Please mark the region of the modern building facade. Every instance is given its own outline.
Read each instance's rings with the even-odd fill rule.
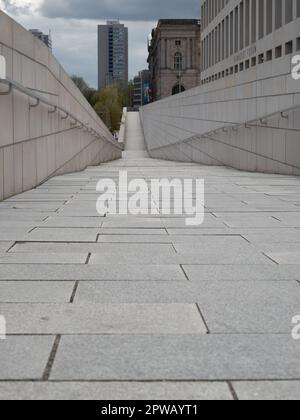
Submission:
[[[139,73],[134,79],[133,102],[133,106],[135,110],[137,110],[142,106],[149,104],[151,101],[152,94],[151,91],[151,74],[149,70],[144,70],[139,72]]]
[[[194,162],[211,165],[224,165],[247,171],[300,175],[300,87],[299,72],[300,40],[300,0],[203,0],[202,4],[201,65],[201,85],[174,97],[170,97],[144,107],[140,110],[147,147],[151,156],[155,158]]]
[[[202,33],[201,84],[210,83],[216,80],[251,69],[255,69],[266,62],[271,62],[275,64],[278,59],[300,50],[300,28],[296,24],[296,19],[300,17],[300,0],[204,0],[202,4]]]
[[[128,84],[128,29],[118,21],[108,21],[106,25],[98,25],[98,86],[99,90],[113,83],[121,82],[125,88]]]
[[[156,101],[192,88],[199,85],[200,81],[200,21],[192,19],[176,19],[164,20],[159,21],[157,26],[153,31],[149,40],[148,49],[149,54],[148,59],[149,67],[151,74],[151,79],[153,95],[153,100]]]
[[[52,50],[52,45],[51,32],[48,33],[50,34],[44,34],[44,33],[37,29],[33,29],[29,30],[32,34],[33,35],[41,41],[51,50]]]

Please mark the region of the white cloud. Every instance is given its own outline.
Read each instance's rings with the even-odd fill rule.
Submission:
[[[28,13],[36,11],[40,9],[44,2],[44,0],[0,0],[0,5],[1,7],[9,12],[17,14],[20,13]]]

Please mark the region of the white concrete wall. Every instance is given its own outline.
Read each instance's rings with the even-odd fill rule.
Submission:
[[[140,111],[146,142],[150,155],[155,158],[183,161],[192,161],[207,164],[231,166],[243,170],[300,175],[300,108],[296,111],[289,113],[287,121],[279,116],[268,119],[266,126],[259,124],[250,128],[242,128],[236,132],[231,130],[214,135],[212,139],[205,139],[199,136],[228,124],[243,123],[300,103],[300,81],[294,80],[291,76],[291,65],[292,55],[287,55],[282,58],[261,64],[244,72],[238,73],[144,107]]]
[[[50,101],[65,108],[80,121],[88,124],[90,128],[101,134],[101,140],[81,129],[72,127],[70,119],[64,120],[60,118],[64,115],[58,112],[49,115],[49,107],[42,104],[35,108],[30,108],[29,104],[35,102],[27,96],[14,90],[10,95],[0,97],[0,200],[34,187],[50,176],[81,170],[88,166],[115,159],[121,157],[121,151],[118,146],[114,147],[109,141],[113,141],[113,137],[47,47],[0,10],[0,54],[6,58],[7,77],[35,91]],[[7,86],[0,85],[0,92],[7,90]]]

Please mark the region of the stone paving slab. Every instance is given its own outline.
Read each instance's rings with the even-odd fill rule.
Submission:
[[[17,201],[15,202],[2,202],[0,203],[0,207],[1,211],[6,210],[13,209],[14,211],[18,210],[20,211],[27,210],[31,211],[32,210],[36,210],[40,212],[42,211],[45,212],[55,212],[64,204],[60,201],[47,203],[48,202],[21,202]]]
[[[80,304],[101,303],[140,303],[195,303],[196,301],[194,290],[190,282],[172,282],[172,288],[170,288],[169,282],[119,282],[81,282],[76,293],[75,302]]]
[[[224,333],[255,334],[255,333],[268,334],[291,334],[292,326],[292,318],[300,313],[300,285],[297,281],[285,282],[253,282],[249,281],[233,282],[220,281],[216,282],[212,281],[207,281],[198,283],[194,285],[194,292],[202,313],[212,334]]]
[[[0,211],[1,222],[2,221],[6,221],[11,224],[15,222],[15,221],[19,222],[23,221],[24,222],[28,222],[28,224],[34,223],[33,224],[41,222],[47,218],[48,217],[47,213],[38,212],[10,211]]]
[[[89,382],[55,382],[41,383],[23,382],[19,383],[13,382],[8,382],[4,383],[0,383],[0,400],[59,400],[74,401],[78,400],[111,401],[118,400],[125,401],[148,400],[171,400],[188,401],[192,400],[201,401],[228,401],[233,399],[227,383],[223,382]]]
[[[0,394],[17,393],[24,398],[69,396],[75,399],[80,395],[131,398],[158,396],[160,398],[232,398],[234,394],[226,381],[230,381],[239,398],[251,396],[256,392],[264,399],[273,392],[278,399],[298,395],[290,384],[300,380],[299,361],[299,342],[292,340],[292,317],[299,313],[300,265],[297,261],[300,250],[299,208],[300,178],[241,172],[233,169],[134,158],[89,168],[82,173],[56,177],[37,189],[13,198],[0,207],[0,312],[6,312],[9,331],[21,334],[7,337],[6,360],[0,362]],[[129,179],[142,178],[149,184],[152,177],[204,178],[206,187],[205,223],[199,227],[186,227],[185,216],[159,214],[134,216],[98,215],[94,207],[98,196],[96,185],[99,179],[110,177],[117,181],[119,169],[128,169]],[[55,337],[46,333],[62,335],[50,374],[51,382],[23,382],[27,379],[42,379]],[[20,384],[1,380],[21,380]],[[279,388],[277,383],[288,384]],[[178,201],[171,206],[178,207]]]
[[[211,247],[199,246],[197,251],[196,247],[182,243],[174,243],[174,246],[177,252],[181,254],[189,254],[191,251],[195,256],[196,252],[198,255],[198,259],[197,264],[214,265],[229,265],[233,266],[242,265],[273,265],[274,263],[267,257],[253,248],[249,246],[245,246],[240,248],[236,247],[222,247],[221,249],[218,247]]]
[[[172,255],[176,252],[173,246],[169,244],[121,244],[115,243],[111,244],[91,243],[66,243],[44,242],[25,242],[23,243],[17,243],[11,250],[11,252],[18,253],[22,252],[25,253],[55,253],[59,252],[68,253],[79,253],[86,252],[105,253],[111,257],[111,263],[115,261],[115,255],[122,255],[135,254],[133,255],[158,254]]]
[[[91,304],[87,305],[71,304],[0,304],[0,313],[5,316],[7,324],[7,334],[26,334],[30,335],[43,334],[124,334],[188,334],[206,334],[207,330],[203,322],[196,304],[148,304],[144,305],[132,304]]]
[[[105,228],[162,228],[164,227],[161,219],[159,218],[140,218],[134,217],[136,218],[130,217],[126,218],[122,217],[118,217],[114,218],[110,216],[103,220],[103,224],[102,227]]]
[[[5,340],[0,340],[0,380],[27,380],[42,379],[54,342],[54,338],[47,336],[10,336]]]
[[[213,246],[223,248],[232,247],[233,249],[238,247],[247,250],[253,249],[245,239],[239,235],[233,236],[208,235],[200,237],[198,236],[166,235],[147,235],[145,238],[140,235],[129,234],[109,235],[102,235],[101,230],[97,242],[108,243],[143,243],[142,241],[149,243],[170,243],[179,244],[178,247],[182,246],[185,247],[190,247],[189,253],[196,245],[199,248],[208,246],[213,247]]]
[[[252,382],[234,382],[233,386],[237,395],[239,399],[244,401],[249,400],[251,401],[256,400],[268,401],[272,400],[279,401],[277,400],[292,401],[300,401],[300,381],[254,381]]]
[[[69,302],[74,288],[75,282],[67,282],[59,281],[61,282],[47,281],[41,282],[19,281],[0,281],[0,302],[5,303],[14,303],[18,302],[22,303],[26,302],[35,303],[65,303]]]
[[[6,253],[0,253],[0,264],[85,264],[88,257],[88,253],[84,254],[84,253],[38,253],[17,253],[10,252]]]
[[[96,280],[101,281],[110,280],[133,281],[186,281],[185,275],[179,266],[165,265],[154,265],[150,266],[132,265],[104,265],[98,266],[63,264],[1,264],[0,276],[0,280],[21,280],[26,281],[34,280],[38,281],[45,280],[61,280],[72,281],[76,280],[81,281]]]
[[[50,228],[37,228],[32,231],[27,235],[26,240],[31,241],[36,241],[69,242],[95,242],[99,233],[99,229],[91,228]]]
[[[183,267],[190,281],[196,282],[207,281],[242,281],[277,281],[300,280],[300,265],[288,266],[281,266],[274,264],[272,265],[226,265],[186,265]]]
[[[291,252],[282,252],[278,253],[268,252],[265,254],[267,255],[278,264],[294,264],[298,265],[300,261],[300,251],[294,251],[296,252],[289,251]]]
[[[292,340],[290,335],[209,335],[187,336],[126,336],[64,336],[61,341],[50,379],[57,380],[186,380],[251,380],[296,379],[300,378],[299,351],[299,343]]]
[[[69,217],[71,218],[65,217],[54,216],[49,218],[37,226],[39,227],[49,227],[58,228],[56,227],[63,228],[82,228],[80,229],[89,228],[101,228],[103,222],[103,218],[99,216],[100,217],[91,217],[93,218],[85,217]]]
[[[0,252],[3,253],[7,251],[11,248],[14,243],[14,242],[5,241],[1,242],[0,240]]]
[[[269,242],[278,243],[289,243],[300,242],[300,229],[291,229],[285,228],[287,229],[262,229],[258,231],[246,233],[242,236],[251,243],[256,244]]]
[[[100,237],[98,241],[99,242],[100,241],[102,236],[107,236],[112,239],[116,236],[119,238],[125,236],[145,236],[143,235],[152,236],[164,236],[168,235],[166,229],[160,228],[131,228],[133,229],[127,228],[103,228],[99,230]]]

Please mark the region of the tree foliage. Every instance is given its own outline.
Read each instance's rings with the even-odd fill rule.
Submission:
[[[122,87],[122,86],[118,84],[114,84],[106,87],[99,92],[97,97],[97,101],[95,105],[95,109],[97,113],[103,121],[112,132],[119,130],[120,120],[121,122],[123,107],[127,106],[126,101],[126,93]]]
[[[110,130],[112,132],[119,131],[120,122],[122,117],[123,107],[131,106],[132,98],[132,85],[129,83],[128,89],[124,89],[121,83],[117,83],[106,87],[99,91],[92,88],[86,83],[82,77],[76,76],[72,76],[73,81],[102,120]]]

